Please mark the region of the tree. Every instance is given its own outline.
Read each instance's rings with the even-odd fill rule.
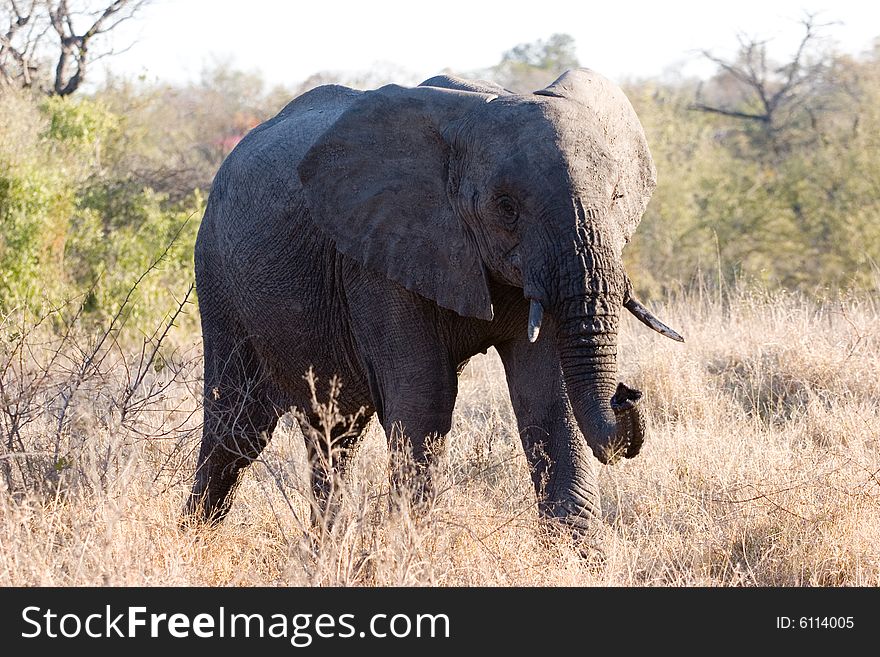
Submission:
[[[104,37],[123,22],[133,17],[149,0],[15,0],[0,0],[0,80],[7,85],[28,88],[39,87],[53,95],[64,96],[74,93],[84,82],[89,64],[105,56],[114,54],[112,50],[99,49]]]
[[[500,63],[493,67],[489,73],[489,78],[512,90],[520,92],[528,92],[544,87],[565,70],[578,67],[579,63],[575,51],[576,43],[571,35],[558,33],[552,35],[546,40],[541,39],[533,42],[520,44],[505,52]]]
[[[575,51],[575,41],[572,35],[557,33],[550,36],[546,41],[542,40],[518,45],[503,54],[502,63],[507,62],[519,63],[544,70],[573,68],[579,66]]]
[[[705,51],[704,55],[719,67],[713,79],[695,92],[689,114],[712,122],[712,147],[695,180],[693,196],[698,200],[702,226],[713,231],[720,261],[728,272],[791,288],[871,286],[880,251],[880,165],[878,161],[880,125],[880,60],[875,53],[856,58],[835,54],[825,43],[822,26],[809,14],[801,22],[803,30],[797,47],[786,63],[774,64],[767,56],[767,42],[741,37],[739,51],[735,59],[723,59]]]
[[[801,22],[803,33],[798,46],[788,62],[779,65],[767,57],[767,41],[739,36],[739,47],[736,59],[726,60],[704,50],[702,55],[718,66],[718,72],[709,84],[708,99],[704,87],[698,87],[695,101],[690,109],[730,117],[750,124],[749,133],[763,142],[777,155],[792,148],[794,140],[805,137],[804,130],[816,129],[820,113],[827,109],[826,102],[834,86],[832,73],[834,62],[833,54],[824,46],[822,30],[831,24],[817,24],[815,14],[807,14]]]
[[[39,20],[38,9],[41,9],[41,0],[4,0],[0,5],[0,77],[5,85],[31,86],[37,67],[34,61],[37,47],[46,33],[45,21]]]

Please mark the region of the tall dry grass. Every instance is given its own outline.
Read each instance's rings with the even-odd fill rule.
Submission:
[[[342,512],[332,533],[318,539],[320,550],[304,538],[308,515],[305,457],[299,428],[285,415],[262,459],[247,471],[228,519],[217,531],[179,531],[177,519],[190,482],[200,435],[198,336],[174,336],[178,348],[163,344],[148,358],[165,333],[157,332],[134,350],[110,339],[96,351],[95,342],[69,337],[65,354],[57,354],[57,342],[24,335],[9,317],[2,326],[5,349],[0,397],[0,470],[6,490],[0,495],[0,585],[880,585],[880,310],[876,297],[820,304],[794,296],[739,293],[723,301],[692,296],[667,303],[661,314],[688,338],[684,346],[667,341],[626,319],[621,341],[621,378],[644,391],[650,432],[641,455],[620,465],[598,469],[606,526],[604,564],[586,563],[565,536],[555,534],[539,521],[499,361],[494,353],[473,360],[463,375],[455,421],[439,471],[439,495],[423,516],[389,511],[384,435],[372,425],[346,488]]]

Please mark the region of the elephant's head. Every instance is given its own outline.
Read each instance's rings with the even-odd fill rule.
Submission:
[[[488,320],[493,317],[488,278],[520,288],[532,305],[526,330],[531,341],[537,340],[544,311],[554,315],[557,333],[541,339],[555,339],[571,403],[580,427],[596,457],[604,463],[639,452],[644,425],[638,409],[639,392],[616,383],[617,331],[621,306],[629,309],[648,325],[677,339],[681,339],[631,297],[631,286],[622,265],[621,252],[639,222],[655,186],[655,170],[640,123],[624,94],[612,83],[590,70],[569,71],[547,88],[530,95],[492,94],[429,87],[405,88],[392,85],[362,95],[311,148],[298,169],[311,210],[342,251],[365,266],[380,271],[412,291],[462,315]]]

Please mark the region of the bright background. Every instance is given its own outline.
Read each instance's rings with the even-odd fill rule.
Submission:
[[[147,80],[187,81],[197,78],[204,66],[222,60],[244,70],[258,70],[270,84],[293,85],[319,70],[346,72],[366,70],[376,65],[400,67],[418,77],[428,77],[447,67],[463,72],[497,64],[503,52],[517,44],[534,41],[558,32],[575,37],[581,63],[614,78],[685,74],[708,75],[714,68],[696,55],[699,50],[709,48],[725,57],[736,51],[736,33],[771,39],[770,54],[784,60],[801,34],[796,22],[808,11],[819,14],[820,23],[837,23],[826,31],[842,51],[856,54],[869,48],[880,31],[880,4],[858,0],[741,0],[723,3],[689,0],[595,2],[564,0],[481,2],[474,0],[447,0],[442,3],[379,1],[284,2],[273,0],[156,0],[139,18],[122,26],[116,36],[121,44],[137,38],[137,42],[129,51],[107,60],[115,72],[146,76]]]

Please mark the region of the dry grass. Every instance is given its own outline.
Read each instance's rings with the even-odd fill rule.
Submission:
[[[358,458],[339,523],[317,556],[303,537],[307,513],[304,450],[298,428],[285,416],[262,460],[247,471],[228,520],[216,532],[179,532],[176,520],[190,481],[198,439],[198,348],[163,353],[162,368],[151,367],[121,410],[139,361],[118,347],[67,396],[59,396],[75,367],[32,382],[40,391],[27,399],[10,391],[25,378],[22,371],[7,367],[0,425],[8,439],[14,403],[39,409],[0,452],[0,466],[8,491],[0,495],[0,585],[760,585],[880,585],[880,307],[871,299],[821,305],[788,296],[765,297],[741,294],[724,304],[694,298],[670,302],[662,314],[689,339],[685,346],[666,341],[626,319],[622,341],[621,378],[645,391],[650,433],[640,457],[599,472],[606,524],[607,563],[600,567],[586,565],[564,537],[551,535],[536,517],[531,486],[496,354],[474,359],[463,376],[455,423],[440,470],[441,492],[424,518],[388,512],[384,438],[374,425]],[[34,347],[24,361],[46,361]],[[17,337],[5,326],[7,353]]]

